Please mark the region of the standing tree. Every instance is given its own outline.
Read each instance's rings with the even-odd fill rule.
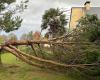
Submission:
[[[18,40],[16,35],[13,33],[12,33],[8,35],[8,41],[17,41]]]
[[[20,17],[15,15],[15,14],[24,10],[27,6],[26,3],[29,1],[21,1],[20,5],[15,5],[17,6],[13,5],[14,6],[16,7],[12,9],[11,8],[11,4],[13,4],[17,1],[15,0],[0,0],[0,28],[1,32],[3,29],[3,31],[8,32],[16,30],[21,26],[22,20]],[[1,56],[0,59],[0,63],[2,63],[1,60]]]
[[[21,40],[33,40],[33,31],[28,32],[30,33],[24,34],[26,33],[22,34],[22,35],[20,39]]]
[[[15,16],[16,13],[23,11],[23,9],[25,9],[26,8],[26,3],[27,1],[24,2],[21,2],[21,4],[20,5],[16,5],[16,8],[13,9],[9,9],[11,6],[12,3],[14,3],[16,0],[0,0],[0,30],[6,31],[5,32],[10,32],[10,31],[17,30],[21,26],[22,19],[19,16]],[[14,16],[15,16],[15,17]]]
[[[22,37],[21,35],[20,40],[28,40],[27,36],[28,35],[24,33],[23,35],[22,33]]]
[[[28,40],[33,40],[33,31],[30,31],[27,35]]]
[[[64,11],[60,11],[57,7],[57,9],[51,8],[50,9],[45,11],[44,15],[42,17],[42,25],[41,26],[42,30],[49,28],[48,29],[49,34],[53,35],[51,36],[54,37],[61,36],[62,35],[66,32],[65,27],[67,25],[67,21],[66,16],[63,12]]]

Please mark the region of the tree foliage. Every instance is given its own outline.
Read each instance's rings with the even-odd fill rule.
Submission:
[[[21,35],[20,40],[27,40],[27,34],[22,34],[22,37]]]
[[[0,0],[0,31],[4,30],[2,31],[8,32],[16,30],[21,26],[22,20],[20,17],[15,15],[18,11],[19,12],[24,11],[22,10],[26,8],[26,5],[27,1],[23,2],[21,0],[21,4],[20,5],[16,5],[15,4],[16,8],[12,10],[11,9],[7,9],[11,6],[12,3],[16,2],[16,0]],[[0,63],[2,63],[1,60],[1,55],[0,58]],[[13,38],[14,38],[14,37],[13,36]]]
[[[23,7],[25,9],[24,7],[26,7],[25,3],[26,4],[26,2],[23,2],[23,3],[21,2],[21,4],[19,6],[18,5],[15,5],[16,6],[16,8],[12,10],[11,9],[8,9],[11,6],[12,3],[16,2],[16,0],[0,0],[0,30],[6,31],[5,32],[10,32],[10,31],[17,30],[21,26],[22,19],[19,16],[15,16],[15,15],[17,12],[20,12]],[[23,5],[22,5],[23,4]],[[15,17],[14,16],[15,16]]]
[[[11,41],[17,41],[18,40],[16,35],[13,33],[12,33],[8,35],[8,40]]]
[[[33,31],[30,31],[27,35],[28,40],[33,40]]]
[[[48,32],[52,34],[53,38],[54,37],[60,36],[64,34],[66,30],[65,31],[65,27],[67,23],[66,15],[62,12],[64,11],[60,11],[57,7],[57,9],[51,8],[50,9],[45,11],[44,15],[42,17],[42,25],[41,26],[42,30],[47,29],[48,27]]]
[[[84,17],[83,17],[79,20],[79,24],[77,25],[79,30],[80,30],[81,34],[84,35],[84,38],[89,40],[89,41],[93,42],[99,39],[100,39],[100,19],[98,19],[97,15],[88,15],[88,14]]]

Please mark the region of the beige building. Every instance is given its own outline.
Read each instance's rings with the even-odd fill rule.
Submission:
[[[72,29],[76,28],[76,26],[78,23],[78,21],[81,17],[85,15],[85,13],[84,8],[77,7],[73,7],[71,10],[71,16],[70,25],[70,29]]]
[[[79,19],[87,14],[96,14],[100,19],[100,7],[90,7],[90,1],[87,1],[84,5],[84,7],[72,7],[71,12],[70,21],[69,25],[70,29],[72,29],[76,28],[76,27],[78,23]]]

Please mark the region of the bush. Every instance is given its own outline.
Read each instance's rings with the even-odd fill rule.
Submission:
[[[97,51],[88,51],[86,54],[86,63],[90,63],[97,62],[99,57],[99,52]]]

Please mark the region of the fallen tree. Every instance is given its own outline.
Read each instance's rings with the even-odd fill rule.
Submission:
[[[35,50],[33,45],[35,44],[39,44],[37,45],[42,44],[47,44],[52,45],[50,44],[54,45],[52,44],[57,45],[70,45],[71,43],[71,45],[75,44],[90,45],[92,44],[89,42],[61,42],[47,41],[31,41],[33,40],[29,41],[25,40],[24,41],[20,41],[6,42],[5,44],[1,45],[0,46],[1,51],[2,49],[7,51],[11,53],[17,57],[24,62],[28,63],[30,65],[39,67],[44,68],[42,67],[46,68],[44,67],[51,68],[57,67],[64,68],[72,68],[73,67],[78,68],[82,68],[92,66],[100,66],[100,63],[85,64],[73,64],[69,63],[69,64],[64,63],[51,60],[44,59],[39,57],[35,55],[35,56],[28,54],[25,53],[21,51],[15,47],[13,46],[23,45],[27,45],[31,46],[33,50]]]
[[[100,64],[99,63],[93,63],[93,64],[63,64],[63,63],[59,63],[51,60],[46,60],[46,59],[43,59],[32,55],[30,55],[20,51],[20,50],[17,49],[18,49],[12,46],[11,45],[7,47],[5,46],[3,47],[4,50],[8,51],[23,61],[31,65],[33,65],[33,66],[44,67],[38,64],[34,64],[34,63],[32,63],[32,61],[30,59],[35,60],[35,61],[39,61],[39,62],[45,63],[50,65],[53,65],[53,66],[58,66],[58,67],[65,67],[65,68],[68,68],[68,67],[76,67],[76,68],[82,68],[87,66],[100,66]],[[26,57],[26,58],[23,58],[23,57]],[[28,61],[27,59],[29,59]],[[26,59],[26,58],[28,58]]]
[[[33,66],[42,67],[40,64],[34,63],[26,58],[25,57],[25,56],[21,55],[23,54],[20,54],[13,49],[10,48],[5,46],[4,48],[3,46],[3,49],[11,53],[24,62],[28,63],[28,64]]]
[[[23,41],[18,41],[6,42],[2,45],[0,45],[0,47],[11,45],[25,45],[38,44],[56,44],[54,45],[59,44],[67,45],[72,44],[81,44],[85,45],[83,44],[87,45],[91,45],[91,42],[61,42],[47,41],[40,41],[42,40],[37,41],[29,40],[31,41],[27,40],[21,40]]]

